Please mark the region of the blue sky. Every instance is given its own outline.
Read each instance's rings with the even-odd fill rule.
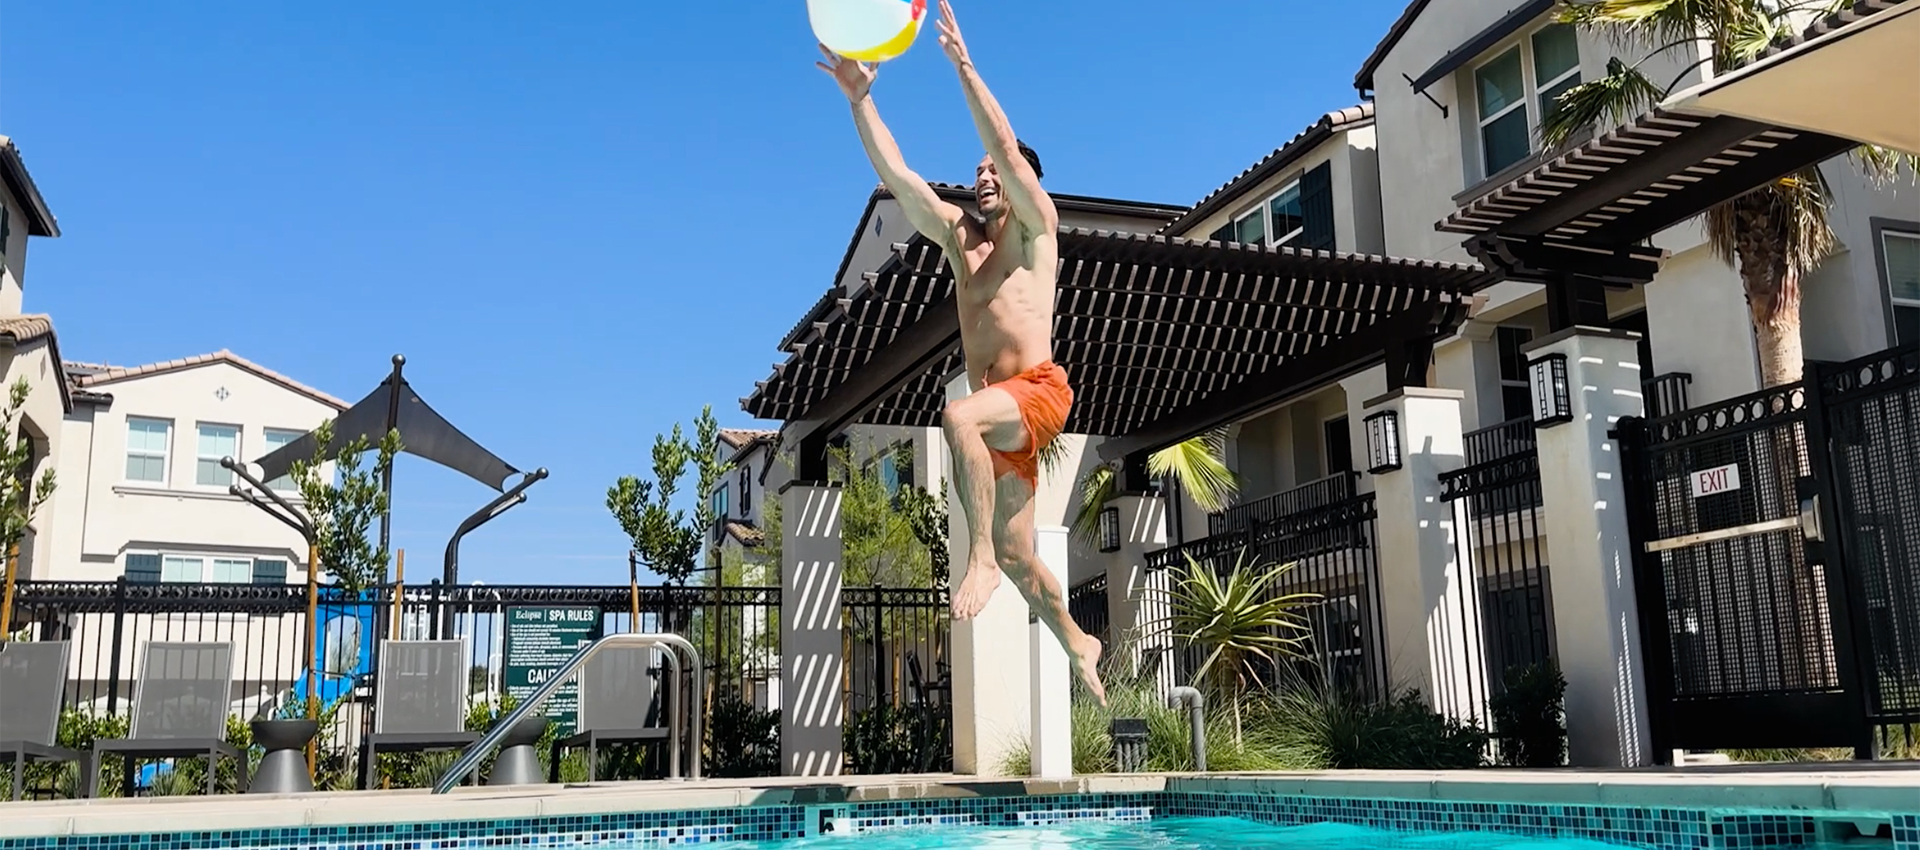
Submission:
[[[552,469],[527,502],[467,539],[462,578],[501,583],[624,583],[626,542],[602,504],[616,477],[647,472],[652,436],[711,404],[724,425],[752,426],[736,402],[769,372],[778,339],[828,285],[875,178],[860,149],[842,96],[819,70],[803,1],[703,2],[113,3],[8,3],[0,17],[0,132],[13,136],[66,234],[30,249],[26,309],[53,314],[66,358],[131,365],[227,349],[351,401],[379,383],[392,353],[405,353],[412,384],[434,406],[513,465]],[[958,0],[956,11],[976,61],[1019,134],[1041,153],[1053,191],[1185,204],[1195,201],[1326,111],[1353,104],[1352,74],[1401,8],[1399,1],[1204,4]],[[913,165],[929,179],[968,183],[981,151],[952,71],[929,32],[910,53],[882,67],[874,97]],[[403,457],[396,472],[394,535],[419,576],[435,573],[448,534],[492,491],[416,458]]]

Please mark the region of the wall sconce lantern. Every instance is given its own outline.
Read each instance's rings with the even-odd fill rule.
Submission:
[[[1529,362],[1529,378],[1533,407],[1532,419],[1536,427],[1544,427],[1571,421],[1572,417],[1566,355],[1557,353],[1543,356]]]
[[[1366,417],[1364,421],[1367,444],[1368,470],[1371,475],[1401,469],[1402,462],[1398,428],[1397,413],[1392,410],[1385,410]]]
[[[1106,553],[1116,552],[1121,548],[1119,511],[1117,507],[1106,507],[1099,514],[1099,548],[1101,552]]]

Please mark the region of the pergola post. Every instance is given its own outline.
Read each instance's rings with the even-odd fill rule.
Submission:
[[[813,776],[841,774],[843,759],[843,692],[841,490],[836,484],[796,481],[782,487],[781,612],[781,762],[784,775]]]
[[[973,619],[953,623],[950,634],[952,665],[954,771],[960,774],[997,775],[1019,737],[1026,734],[1031,720],[1031,679],[1027,604],[1010,581],[1003,581],[985,608]],[[968,530],[957,489],[949,476],[949,552],[952,587],[958,587],[965,577],[970,551]],[[946,384],[948,401],[961,399],[970,393],[964,374]]]
[[[1149,492],[1131,492],[1115,497],[1107,506],[1118,514],[1119,549],[1107,556],[1108,632],[1107,655],[1124,652],[1126,657],[1111,664],[1124,675],[1137,675],[1143,659],[1159,658],[1163,674],[1169,670],[1172,639],[1169,629],[1151,629],[1156,601],[1164,604],[1166,571],[1150,575],[1146,568],[1146,553],[1167,547],[1167,507],[1161,495]],[[1171,688],[1171,678],[1166,677],[1163,686]]]
[[[1364,401],[1362,464],[1374,475],[1382,611],[1390,682],[1396,686],[1418,688],[1435,710],[1459,720],[1484,719],[1487,693],[1479,591],[1472,561],[1465,501],[1442,500],[1441,475],[1464,466],[1464,445],[1460,412],[1464,393],[1458,390],[1405,387]]]
[[[1542,522],[1551,560],[1553,616],[1559,665],[1566,680],[1565,705],[1570,765],[1584,767],[1640,766],[1652,762],[1644,663],[1632,566],[1633,560],[1619,453],[1608,433],[1622,417],[1643,415],[1636,334],[1590,327],[1547,336],[1526,350],[1530,360],[1558,354],[1565,357],[1566,410],[1536,430],[1543,500]],[[1555,399],[1540,397],[1542,387],[1535,386],[1535,411]]]

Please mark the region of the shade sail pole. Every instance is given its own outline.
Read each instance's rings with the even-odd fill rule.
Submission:
[[[403,384],[402,372],[405,361],[404,355],[396,354],[392,357],[393,369],[389,382],[389,393],[386,426],[379,436],[383,439],[398,427],[401,391]],[[381,515],[380,536],[380,552],[389,552],[393,464],[389,463],[382,473],[382,491],[385,497],[385,505]],[[384,574],[385,566],[384,562],[381,566]]]

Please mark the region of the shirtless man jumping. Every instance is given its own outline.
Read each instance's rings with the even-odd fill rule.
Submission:
[[[951,605],[955,620],[972,619],[985,607],[1005,573],[1063,645],[1080,679],[1103,705],[1106,693],[1096,670],[1102,643],[1080,630],[1070,615],[1061,586],[1038,559],[1033,528],[1039,452],[1061,432],[1073,400],[1065,372],[1051,360],[1058,255],[1056,207],[1040,183],[1039,157],[1018,139],[972,63],[947,0],[941,0],[940,41],[956,70],[987,155],[977,165],[974,192],[982,221],[938,197],[926,181],[908,167],[868,94],[877,69],[821,49],[829,61],[816,64],[834,77],[849,100],[858,132],[878,175],[919,232],[939,244],[955,270],[960,327],[971,395],[946,407],[941,424],[955,459],[955,478],[970,533],[969,564]]]

